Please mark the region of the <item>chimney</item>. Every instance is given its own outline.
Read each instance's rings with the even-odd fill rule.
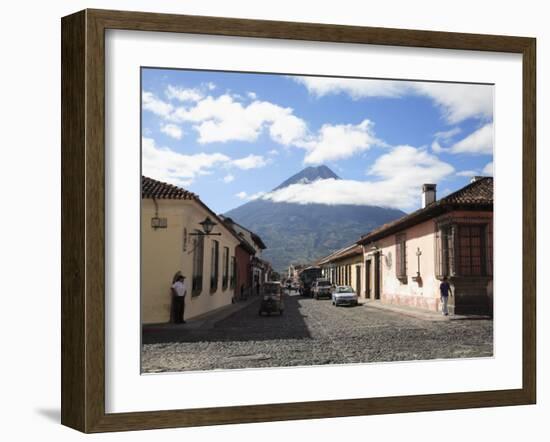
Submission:
[[[470,181],[470,183],[473,183],[485,177],[483,176],[473,176]]]
[[[436,184],[423,184],[422,189],[422,208],[426,207],[430,204],[436,201]]]

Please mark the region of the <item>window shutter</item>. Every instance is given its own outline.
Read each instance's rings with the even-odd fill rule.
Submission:
[[[406,249],[406,234],[401,234],[396,236],[396,274],[397,278],[405,282],[407,278],[407,272]]]
[[[458,275],[456,264],[456,240],[457,236],[456,231],[456,225],[451,225],[447,230],[447,260],[448,266],[446,270],[446,276],[454,276]]]
[[[442,256],[443,252],[442,239],[442,230],[437,226],[435,234],[435,266],[436,278],[440,279],[444,276],[443,269],[443,261]]]

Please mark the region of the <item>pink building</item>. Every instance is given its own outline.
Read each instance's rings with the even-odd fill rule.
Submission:
[[[363,248],[364,276],[362,296],[368,299],[378,299],[382,302],[416,307],[436,311],[441,311],[439,285],[444,276],[448,277],[455,295],[449,299],[449,310],[451,314],[492,314],[493,296],[492,289],[493,265],[493,177],[475,177],[467,186],[437,201],[435,184],[424,184],[421,209],[385,225],[363,236],[358,242]]]

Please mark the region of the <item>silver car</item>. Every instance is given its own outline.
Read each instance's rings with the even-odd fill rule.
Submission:
[[[336,286],[332,293],[332,303],[334,306],[345,305],[349,305],[354,306],[358,305],[358,297],[351,286]]]

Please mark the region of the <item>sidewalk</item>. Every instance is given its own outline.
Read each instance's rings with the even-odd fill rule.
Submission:
[[[491,316],[475,315],[451,315],[445,316],[440,312],[430,311],[412,307],[383,303],[378,300],[367,300],[362,303],[365,307],[388,311],[401,314],[419,319],[430,321],[444,321],[467,320],[487,319],[491,319]]]
[[[259,296],[252,295],[249,299],[224,306],[217,309],[192,318],[187,320],[185,324],[165,323],[142,325],[142,331],[144,334],[158,332],[171,331],[204,330],[212,329],[216,323],[228,317],[255,302],[259,300]]]

